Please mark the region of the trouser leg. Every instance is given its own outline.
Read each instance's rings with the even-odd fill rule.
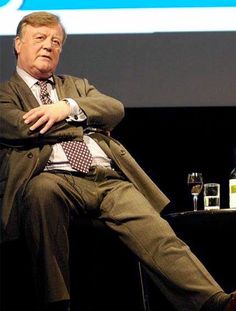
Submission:
[[[53,174],[43,173],[31,180],[27,186],[23,200],[22,220],[26,242],[31,256],[34,276],[39,302],[47,303],[57,301],[69,299],[69,274],[68,267],[69,253],[68,238],[69,210],[68,203],[61,185],[64,181]]]
[[[128,182],[119,180],[107,175],[100,174],[100,179],[98,175],[88,177],[89,181],[83,178],[71,178],[71,185],[60,177],[47,173],[43,173],[31,180],[26,189],[24,200],[24,226],[29,247],[32,253],[35,266],[41,267],[36,270],[41,279],[43,275],[48,276],[43,282],[48,290],[45,294],[49,302],[61,300],[69,298],[68,263],[68,237],[67,232],[69,220],[69,210],[80,203],[88,209],[100,206],[101,218],[106,222],[108,226],[116,232],[124,243],[137,255],[148,268],[156,284],[173,304],[181,311],[194,311],[199,310],[206,300],[214,294],[222,290],[199,261],[192,253],[186,244],[178,239],[168,224],[153,208],[141,193],[136,190],[133,185]]]
[[[102,218],[110,228],[117,232],[122,240],[143,262],[147,267],[155,283],[167,297],[175,306],[179,310],[184,311],[190,311],[199,310],[206,300],[214,294],[222,290],[205,268],[184,242],[177,238],[175,234],[169,225],[150,205],[144,196],[135,189],[133,185],[127,182],[120,182],[105,197],[101,205]]]

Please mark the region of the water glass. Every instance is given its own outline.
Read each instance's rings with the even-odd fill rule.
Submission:
[[[216,209],[220,209],[220,184],[218,183],[208,183],[204,184],[204,209],[207,210]]]

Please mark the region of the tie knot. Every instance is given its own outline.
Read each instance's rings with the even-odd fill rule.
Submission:
[[[48,83],[48,80],[38,80],[38,84],[40,85],[44,85]]]
[[[38,80],[37,84],[41,87],[39,88],[47,88],[47,83],[50,81],[46,80]]]

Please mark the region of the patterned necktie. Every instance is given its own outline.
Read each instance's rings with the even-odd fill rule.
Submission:
[[[70,140],[72,141],[68,141],[62,142],[60,143],[63,149],[72,168],[79,171],[83,173],[88,173],[90,167],[92,162],[92,156],[86,144],[82,141],[74,141]],[[41,80],[37,82],[40,87],[40,99],[43,105],[44,104],[51,104],[53,103],[47,90],[47,85],[48,81],[46,80]]]

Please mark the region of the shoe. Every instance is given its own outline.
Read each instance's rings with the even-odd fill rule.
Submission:
[[[229,301],[224,309],[224,311],[236,311],[236,291],[232,293]]]

